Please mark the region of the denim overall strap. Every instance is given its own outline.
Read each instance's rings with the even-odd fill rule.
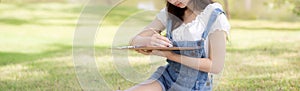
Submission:
[[[201,41],[202,39],[202,41],[206,40],[210,31],[212,26],[216,20],[219,15],[221,14],[225,14],[221,9],[217,8],[211,13],[211,14],[206,27],[202,35]],[[208,72],[208,77],[206,85],[211,85],[212,83],[213,75],[209,73]],[[204,47],[204,44],[203,45]]]
[[[169,19],[167,21],[167,25],[166,29],[167,27],[166,31],[167,29],[167,34],[166,34],[168,39],[171,41],[173,41],[171,31],[172,33],[172,21],[173,20]]]
[[[219,15],[223,13],[224,13],[221,9],[217,8],[214,10],[213,11],[210,16],[210,19],[208,21],[207,26],[206,26],[204,31],[202,35],[202,39],[200,40],[206,40],[207,37],[209,32],[210,31],[213,24],[216,20],[218,16]]]

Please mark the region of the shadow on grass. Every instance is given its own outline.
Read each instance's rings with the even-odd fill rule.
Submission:
[[[29,90],[33,91],[38,90],[81,90],[79,83],[77,81],[76,75],[73,66],[68,64],[72,63],[70,58],[63,58],[67,55],[71,55],[71,47],[66,45],[54,44],[51,46],[55,46],[60,47],[54,50],[42,52],[43,53],[30,53],[32,54],[24,53],[23,53],[0,52],[0,56],[1,60],[0,62],[0,66],[11,65],[16,65],[14,64],[25,66],[23,67],[28,67],[28,69],[18,70],[7,70],[10,71],[8,74],[1,75],[4,77],[9,77],[7,76],[17,77],[15,78],[19,80],[9,79],[1,79],[0,86],[1,89],[5,91],[16,90]]]
[[[55,47],[56,49],[43,52],[39,53],[29,53],[11,52],[0,52],[0,56],[1,60],[0,62],[0,66],[12,64],[16,64],[26,62],[33,62],[40,59],[55,57],[59,56],[72,55],[72,46],[68,45],[56,44],[49,44],[51,45],[46,45],[48,46]],[[95,47],[95,50],[100,50],[95,53],[99,53],[95,55],[109,55],[110,49],[107,47]]]
[[[78,83],[72,60],[72,46],[68,45],[58,44],[52,44],[48,45],[45,46],[49,46],[57,48],[52,50],[42,52],[40,53],[29,53],[7,52],[0,52],[0,56],[1,60],[0,62],[0,66],[20,64],[26,66],[24,67],[28,67],[28,69],[21,70],[17,72],[12,71],[10,75],[3,75],[6,76],[10,76],[18,73],[18,78],[21,78],[17,81],[13,80],[1,80],[0,84],[0,88],[2,88],[2,90],[72,90],[82,90],[80,87],[79,83]],[[110,55],[106,52],[109,52],[108,47],[95,47],[95,49],[100,50],[98,55]],[[34,73],[35,72],[42,72],[46,75],[38,74],[40,76],[34,77]],[[28,74],[33,76],[28,77],[24,77],[24,75]]]
[[[63,45],[59,44],[52,44],[47,46],[54,46],[58,48],[54,50],[51,50],[40,53],[26,53],[10,52],[0,52],[0,57],[2,61],[0,61],[0,65],[17,64],[17,63],[28,62],[32,62],[39,59],[48,58],[54,56],[67,55],[65,54],[71,53],[72,46]]]
[[[54,47],[57,49],[45,51],[40,53],[29,53],[11,52],[0,52],[0,66],[4,65],[15,64],[25,62],[30,62],[35,61],[41,59],[55,57],[59,56],[72,55],[72,46],[68,45],[56,44],[52,44],[48,45],[45,46],[49,46]],[[98,51],[95,52],[96,55],[101,56],[106,55],[110,55],[111,48],[104,46],[99,46],[94,49]]]
[[[30,24],[32,21],[22,19],[12,18],[0,18],[0,23],[3,23],[13,25],[17,25]]]

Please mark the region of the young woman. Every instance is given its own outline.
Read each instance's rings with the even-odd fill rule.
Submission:
[[[225,58],[226,46],[226,38],[228,34],[230,29],[230,25],[226,17],[222,11],[222,7],[219,3],[215,3],[210,0],[167,0],[166,8],[162,9],[160,13],[158,13],[156,17],[151,24],[148,25],[142,32],[137,35],[130,41],[130,45],[158,46],[161,47],[196,47],[201,48],[196,50],[174,51],[144,50],[135,50],[138,52],[147,55],[154,55],[161,56],[167,58],[168,65],[159,67],[155,73],[146,81],[133,87],[128,89],[128,91],[203,91],[212,90],[212,75],[208,73],[217,74],[221,72],[223,68]],[[160,34],[165,28],[167,32],[167,37],[160,35]]]

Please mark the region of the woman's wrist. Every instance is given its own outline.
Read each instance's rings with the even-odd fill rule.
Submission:
[[[137,45],[146,46],[150,44],[148,43],[147,43],[149,38],[145,37],[143,37],[138,35],[136,36],[130,40],[129,45],[133,46]]]

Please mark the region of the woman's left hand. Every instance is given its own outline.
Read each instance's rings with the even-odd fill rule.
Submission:
[[[163,57],[167,58],[172,55],[174,54],[170,51],[164,51],[156,50],[152,50],[151,55],[154,55]]]

